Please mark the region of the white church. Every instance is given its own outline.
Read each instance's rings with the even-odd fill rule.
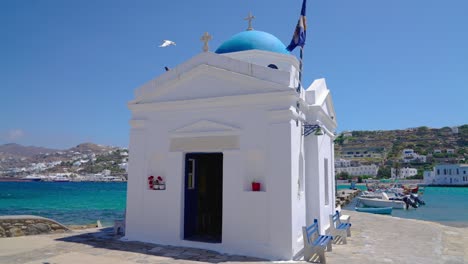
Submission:
[[[205,47],[201,53],[146,83],[135,91],[135,98],[127,104],[132,113],[129,150],[130,152],[125,239],[168,245],[202,248],[230,254],[238,254],[276,260],[299,259],[303,248],[302,226],[309,225],[318,218],[322,235],[330,226],[329,217],[335,210],[335,190],[333,138],[337,123],[331,95],[324,79],[315,80],[308,88],[299,86],[299,60],[287,51],[285,45],[273,35],[250,28],[233,36],[212,52],[208,51],[209,34],[204,35]]]

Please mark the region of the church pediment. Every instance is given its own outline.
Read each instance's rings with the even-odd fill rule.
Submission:
[[[141,104],[188,100],[220,97],[238,95],[254,94],[288,90],[291,86],[290,73],[285,71],[275,70],[270,68],[252,64],[224,56],[210,53],[204,53],[196,57],[165,73],[156,79],[149,82],[136,91],[136,99],[130,102],[130,104]]]
[[[335,111],[333,102],[332,97],[330,93],[329,92],[326,98],[322,107],[329,117],[336,122],[336,113]]]
[[[336,115],[332,98],[330,91],[327,87],[325,79],[316,79],[305,92],[305,100],[307,105],[309,105],[309,109],[315,113],[316,118],[327,120],[328,123],[336,127]]]
[[[199,120],[199,121],[183,126],[171,131],[171,136],[174,137],[198,136],[203,136],[224,135],[229,135],[238,134],[240,130],[239,128],[225,124],[208,120]]]

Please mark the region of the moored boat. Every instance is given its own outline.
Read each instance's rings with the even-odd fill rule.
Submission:
[[[380,208],[385,207],[391,207],[395,209],[408,209],[406,204],[404,201],[394,200],[379,199],[371,198],[367,198],[359,197],[359,202],[363,205],[369,207],[376,207]]]
[[[0,182],[33,182],[34,180],[22,178],[10,177],[0,177]]]
[[[29,175],[27,176],[21,179],[23,179],[29,181],[41,181],[42,179],[41,177],[34,175]]]
[[[393,208],[391,207],[381,207],[377,208],[369,207],[355,207],[355,210],[359,212],[364,212],[378,214],[391,214]]]
[[[70,182],[70,179],[68,177],[64,176],[58,176],[54,177],[52,181],[55,182]]]

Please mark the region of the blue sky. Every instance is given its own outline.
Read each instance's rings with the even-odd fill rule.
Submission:
[[[231,36],[246,29],[247,24],[243,19],[251,11],[256,18],[252,23],[255,29],[272,33],[285,43],[289,43],[300,12],[301,0],[216,1],[212,0],[188,1],[128,1],[106,0],[95,1],[15,0],[2,0],[0,4],[0,144],[14,142],[26,145],[66,148],[87,141],[103,144],[124,146],[128,144],[130,112],[125,104],[133,98],[134,89],[163,72],[165,66],[174,67],[202,51],[201,35],[207,30],[213,37],[210,46],[212,51]],[[308,36],[304,54],[304,81],[307,85],[317,78],[326,78],[334,100],[340,130],[357,130],[399,129],[419,126],[442,127],[468,123],[468,108],[465,103],[468,96],[468,0],[433,1],[429,0],[397,0],[387,1],[365,0],[309,0],[307,8]],[[173,39],[178,46],[163,49],[157,47],[162,39]]]

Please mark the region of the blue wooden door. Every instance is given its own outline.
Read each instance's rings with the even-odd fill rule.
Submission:
[[[185,159],[185,196],[184,200],[185,204],[184,209],[184,239],[188,240],[218,243],[222,241],[222,209],[223,153],[187,153]]]

